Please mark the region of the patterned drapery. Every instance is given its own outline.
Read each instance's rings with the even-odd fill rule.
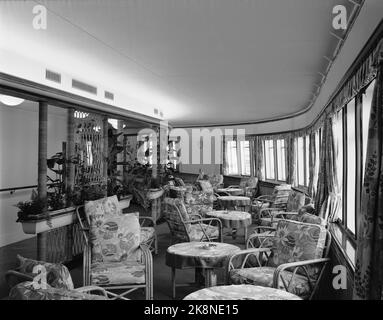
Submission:
[[[314,177],[316,169],[317,164],[316,161],[316,152],[315,137],[315,133],[310,133],[309,138],[309,184],[308,188],[309,196],[314,199],[316,191],[316,187],[314,183]]]
[[[319,173],[318,178],[317,193],[315,201],[315,208],[320,215],[322,211],[322,206],[326,207],[328,196],[328,189],[326,169],[326,165],[327,141],[328,141],[327,134],[330,128],[327,120],[324,124],[322,131],[322,138],[320,152],[320,160]]]
[[[366,163],[362,190],[361,207],[357,241],[356,262],[356,267],[354,279],[354,299],[373,300],[381,300],[383,287],[383,63],[382,59],[378,68],[377,79],[374,89],[370,115]]]
[[[296,140],[294,135],[292,134],[291,134],[285,138],[286,148],[286,157],[287,167],[286,182],[287,184],[291,184],[292,186],[296,186],[297,181],[296,180],[296,157],[295,146]]]
[[[264,141],[262,137],[258,136],[255,141],[256,146],[255,151],[255,160],[256,158],[255,165],[256,170],[255,174],[258,178],[260,180],[264,180]]]

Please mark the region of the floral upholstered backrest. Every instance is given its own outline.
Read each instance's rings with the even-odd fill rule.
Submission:
[[[220,187],[223,183],[224,179],[222,174],[215,174],[210,176],[209,175],[209,180],[214,189],[216,189]]]
[[[256,177],[251,177],[247,178],[241,179],[240,186],[244,188],[246,187],[251,188],[256,188],[258,184],[258,178]]]
[[[289,219],[305,223],[316,224],[326,226],[326,220],[318,216],[312,214],[306,213],[300,213],[302,214],[295,215],[290,218]]]
[[[187,211],[184,203],[182,199],[176,198],[164,198],[164,204],[165,216],[168,222],[168,223],[172,224],[172,227],[176,229],[180,229],[180,231],[182,231],[180,225],[183,224],[183,221],[189,221],[190,219],[189,215]],[[186,224],[186,230],[187,232],[190,228],[190,224]]]
[[[298,222],[289,220],[280,220],[278,223],[272,249],[272,254],[269,260],[269,265],[275,267],[285,263],[308,260],[322,258],[326,242],[327,231],[324,226]]]
[[[91,201],[85,203],[85,212],[90,221],[90,237],[92,257],[92,263],[97,262],[118,262],[126,260],[140,260],[139,250],[140,240],[140,234],[139,213],[122,214],[118,202],[117,196],[113,196],[107,198]]]
[[[17,270],[21,273],[32,275],[37,274],[42,271],[34,268],[40,266],[44,267],[46,271],[47,280],[47,284],[55,288],[70,290],[74,289],[73,282],[71,276],[67,267],[62,264],[58,263],[50,263],[27,258],[17,255],[19,266]]]
[[[198,182],[200,186],[202,191],[206,193],[214,193],[214,190],[212,185],[209,180],[199,180]]]
[[[276,208],[286,208],[287,204],[288,198],[292,190],[291,187],[291,185],[287,184],[282,184],[284,185],[276,186],[273,193],[274,197],[274,201],[272,206]]]
[[[286,210],[290,212],[297,212],[305,203],[305,199],[306,197],[304,193],[302,192],[295,191],[291,191],[288,197],[287,203]]]

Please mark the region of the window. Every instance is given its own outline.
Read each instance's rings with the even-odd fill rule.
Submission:
[[[310,155],[309,148],[309,135],[302,137],[298,137],[295,144],[296,174],[296,184],[299,186],[303,186],[307,187],[309,184],[309,153]]]
[[[342,194],[343,186],[343,110],[339,110],[334,117],[333,122],[333,127],[334,147],[335,159],[337,174],[337,179],[338,183],[339,193]],[[342,203],[340,203],[337,212],[334,213],[334,216],[339,217],[342,215]]]
[[[345,121],[346,129],[346,155],[345,167],[346,175],[346,191],[345,195],[346,205],[346,227],[355,235],[355,209],[356,201],[355,203],[356,191],[356,132],[355,109],[355,99],[346,106],[346,117]]]
[[[373,92],[374,87],[375,83],[375,79],[368,87],[365,92],[363,96],[362,105],[362,148],[363,152],[362,157],[362,177],[364,180],[364,172],[367,153],[368,132],[369,122],[371,107]]]
[[[250,176],[251,174],[250,146],[250,142],[248,140],[240,141],[231,140],[226,142],[226,151],[225,149],[227,165],[226,166],[226,175],[235,175]],[[239,145],[239,148],[236,147]]]
[[[265,160],[265,170],[266,174],[265,176],[267,180],[275,180],[275,176],[274,159],[274,141],[272,140],[265,140],[264,144]]]
[[[250,146],[249,141],[240,141],[240,149],[241,169],[241,175],[248,176],[252,175],[251,174],[250,165]]]
[[[236,141],[229,141],[228,140],[226,149],[227,161],[227,174],[230,175],[237,175],[239,174],[238,170],[237,153],[237,147]]]
[[[277,142],[277,160],[278,180],[280,181],[286,181],[286,159],[285,140],[283,139],[278,139]]]
[[[272,140],[264,140],[264,154],[265,172],[265,176],[266,180],[269,180],[277,182],[286,182],[286,144],[285,139],[274,139]]]

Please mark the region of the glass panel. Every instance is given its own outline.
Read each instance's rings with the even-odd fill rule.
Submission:
[[[228,157],[227,155],[228,163],[228,174],[231,175],[237,175],[238,173],[237,151],[237,146],[236,141],[228,141],[227,144],[227,151]]]
[[[272,140],[266,140],[265,143],[265,159],[266,175],[266,179],[274,180],[275,178],[274,158],[274,141]]]
[[[241,175],[245,175],[250,176],[250,148],[249,141],[240,141],[240,145],[241,169]]]
[[[347,190],[346,194],[347,212],[347,227],[351,232],[355,233],[355,195],[356,173],[356,148],[355,125],[355,99],[347,105],[347,169]]]
[[[297,170],[298,172],[298,185],[304,185],[305,181],[304,180],[304,162],[305,164],[304,157],[304,142],[303,137],[299,137],[298,140],[297,146],[298,158],[297,156],[298,162]]]
[[[284,139],[280,139],[282,140],[277,140],[277,160],[278,176],[278,180],[281,181],[286,181],[286,168],[285,141]]]
[[[362,166],[363,164],[362,170],[363,168],[362,174],[364,180],[364,174],[365,164],[367,152],[368,132],[369,122],[371,107],[373,92],[374,87],[375,83],[375,79],[368,87],[363,97],[362,116],[362,133],[363,137],[362,142],[363,153]]]

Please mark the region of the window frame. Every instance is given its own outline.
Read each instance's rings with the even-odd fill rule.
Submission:
[[[287,172],[285,168],[285,180],[279,180],[278,163],[278,154],[277,141],[280,140],[284,140],[285,163],[283,165],[286,169],[287,165],[286,142],[286,138],[275,138],[271,139],[265,139],[263,142],[263,147],[264,151],[263,153],[265,177],[265,181],[278,184],[285,183],[286,183],[287,179]],[[273,141],[273,150],[274,170],[274,179],[271,179],[267,177],[267,164],[268,166],[266,159],[266,141]]]
[[[252,156],[253,157],[252,153],[251,140],[249,139],[240,140],[233,138],[235,139],[226,140],[225,143],[225,158],[227,163],[225,165],[226,172],[225,175],[232,177],[251,177],[254,173]],[[248,142],[249,144],[249,165],[250,173],[251,174],[247,175],[242,174],[242,167],[241,142]],[[235,146],[236,151],[235,153],[236,157],[237,167],[236,173],[230,173],[228,168],[230,167],[229,163],[230,159],[228,156],[228,143],[231,142],[235,142]]]

